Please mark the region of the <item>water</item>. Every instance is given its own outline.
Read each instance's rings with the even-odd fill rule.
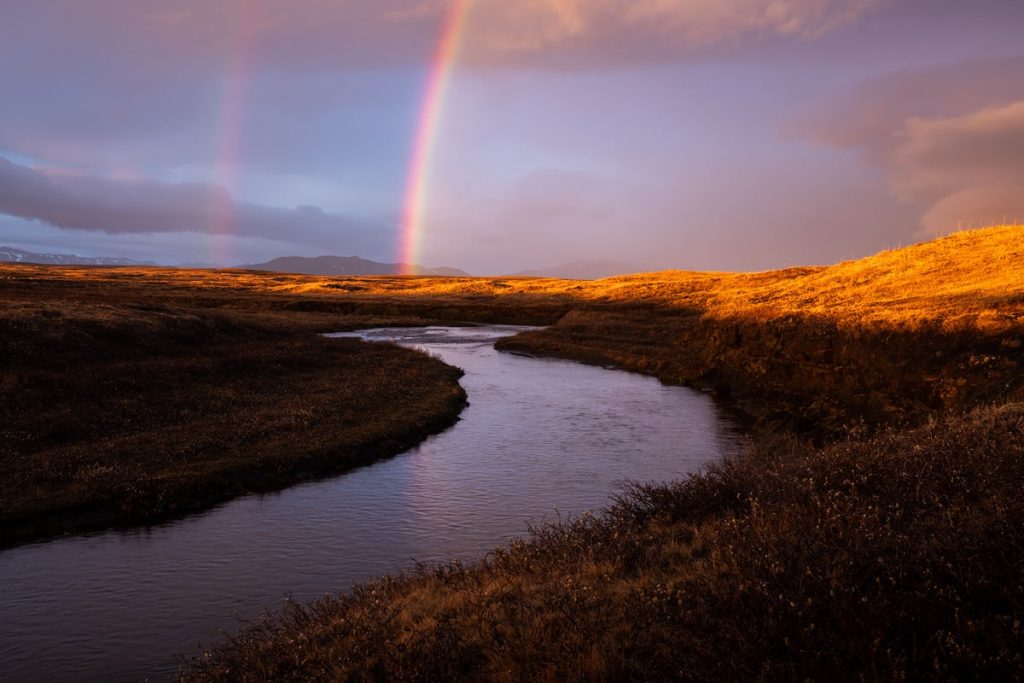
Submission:
[[[24,546],[0,553],[0,680],[114,681],[169,677],[178,667],[174,654],[196,654],[199,642],[209,643],[290,597],[302,601],[346,589],[354,582],[423,562],[472,557],[527,531],[527,525],[603,508],[627,481],[662,481],[680,476],[736,447],[738,432],[707,396],[642,376],[563,361],[530,358],[495,352],[492,341],[521,327],[372,330],[362,336],[417,346],[467,371],[462,381],[471,403],[456,426],[401,455],[332,479],[302,484],[276,494],[244,497],[202,514],[155,527],[126,532],[115,531]]]

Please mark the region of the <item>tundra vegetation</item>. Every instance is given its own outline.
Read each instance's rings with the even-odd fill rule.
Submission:
[[[313,332],[382,324],[496,322],[550,325],[501,342],[502,349],[610,364],[710,390],[751,415],[759,443],[751,452],[669,486],[635,488],[603,514],[539,530],[472,563],[447,565],[380,579],[348,593],[274,614],[191,661],[181,673],[182,680],[350,679],[473,680],[824,678],[1019,678],[1024,676],[1024,508],[1024,407],[1024,227],[1005,226],[973,231],[839,265],[748,274],[661,272],[592,281],[500,278],[311,277],[232,271],[4,267],[0,272],[0,296],[19,304],[37,324],[45,318],[45,301],[59,302],[61,315],[95,306],[136,304],[197,321],[224,334],[310,345]],[[2,386],[5,412],[13,409],[23,365],[8,362]],[[7,312],[2,344],[17,346],[22,330]]]
[[[465,402],[459,371],[423,354],[391,345],[368,344],[356,339],[327,339],[304,329],[304,322],[251,312],[241,317],[213,308],[155,301],[122,282],[97,294],[65,280],[51,290],[16,269],[5,269],[0,285],[4,305],[0,317],[0,546],[71,531],[153,521],[199,509],[247,492],[272,490],[308,477],[332,474],[407,449],[428,434],[453,424]]]

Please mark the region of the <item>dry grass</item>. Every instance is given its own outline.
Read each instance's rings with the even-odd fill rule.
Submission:
[[[450,565],[364,584],[351,593],[292,608],[230,639],[194,662],[181,676],[186,681],[383,680],[546,681],[569,680],[1012,680],[1024,674],[1024,405],[982,409],[910,432],[887,432],[869,441],[841,443],[818,451],[792,445],[766,448],[675,484],[637,488],[603,515],[537,530],[531,539],[499,548],[471,566]]]
[[[147,522],[202,508],[239,494],[276,489],[304,478],[335,473],[404,450],[432,432],[453,424],[464,403],[458,370],[410,350],[347,339],[325,339],[309,331],[323,325],[343,327],[370,321],[232,309],[228,298],[200,308],[183,300],[156,302],[129,285],[115,285],[89,296],[62,282],[44,290],[37,279],[7,280],[0,322],[0,547],[50,534],[121,524]]]
[[[761,320],[794,315],[833,321],[841,325],[885,327],[902,330],[938,324],[949,330],[969,328],[998,332],[1018,324],[1024,309],[1024,226],[1003,226],[957,233],[952,236],[828,267],[806,267],[756,273],[717,273],[666,271],[588,281],[530,278],[357,277],[327,277],[230,270],[213,271],[122,267],[118,268],[0,266],[0,288],[5,278],[31,278],[45,288],[48,282],[66,281],[95,292],[113,284],[127,285],[166,298],[178,291],[209,296],[262,294],[334,303],[371,307],[387,302],[399,308],[442,308],[445,303],[475,319],[489,308],[511,316],[514,309],[528,308],[535,318],[571,308],[598,306],[696,311],[720,319],[740,317]]]
[[[834,438],[846,426],[861,434],[818,449],[785,440],[671,485],[637,488],[603,515],[537,530],[531,539],[501,547],[471,566],[451,565],[371,582],[351,592],[276,614],[201,656],[182,673],[182,680],[903,680],[1014,680],[1024,676],[1024,405],[1004,401],[1021,393],[1023,269],[1020,228],[1007,227],[969,233],[852,263],[758,274],[656,273],[585,283],[546,281],[392,281],[377,286],[393,301],[428,299],[448,290],[495,301],[570,297],[573,309],[553,327],[505,341],[504,348],[620,365],[674,381],[709,384],[780,425],[805,427]],[[879,425],[910,422],[923,426],[876,429]],[[960,408],[998,401],[960,416]]]
[[[426,569],[416,576],[382,578],[344,595],[286,611],[218,646],[183,673],[184,680],[473,680],[1024,679],[1024,488],[1024,407],[1011,401],[1024,397],[1024,228],[1009,226],[967,233],[837,266],[748,274],[664,272],[589,282],[532,279],[440,278],[331,278],[225,271],[0,267],[0,297],[7,303],[0,333],[0,390],[9,410],[23,386],[24,357],[55,378],[72,366],[84,388],[93,348],[112,364],[126,348],[174,355],[217,365],[239,336],[297,345],[296,364],[317,363],[305,351],[309,332],[369,325],[462,321],[556,324],[503,343],[505,348],[618,365],[673,381],[710,387],[771,425],[807,430],[833,443],[819,450],[794,443],[767,448],[669,486],[639,488],[602,516],[539,530],[532,539],[497,549],[477,564]],[[202,391],[209,401],[233,371],[229,362]],[[240,382],[250,382],[261,361],[237,369]],[[256,413],[251,426],[274,422],[268,413]],[[48,322],[71,320],[56,334]],[[204,346],[208,334],[224,346]],[[35,337],[19,331],[36,324]]]
[[[828,267],[791,269],[749,274],[704,274],[672,271],[610,279],[598,283],[607,297],[667,301],[694,308],[720,319],[741,317],[762,320],[799,314],[805,317],[833,321],[841,325],[905,330],[938,325],[947,332],[968,329],[997,333],[1018,325],[1024,312],[1024,226],[1003,226],[959,233],[935,240]]]
[[[246,440],[232,424],[286,424],[284,409],[295,411],[294,432],[303,431],[303,395],[320,402],[327,387],[359,382],[326,342],[299,341],[315,332],[374,326],[466,321],[546,324],[552,327],[502,342],[504,349],[617,365],[674,382],[710,388],[766,424],[831,438],[865,426],[918,422],[942,413],[1024,394],[1024,258],[1021,247],[1024,228],[1010,226],[970,232],[828,268],[803,268],[752,274],[663,272],[589,282],[522,278],[323,277],[234,271],[0,265],[0,392],[5,428],[3,452],[11,493],[0,499],[0,513],[11,518],[78,506],[88,496],[57,495],[60,480],[101,493],[104,471],[114,484],[125,476],[95,454],[110,446],[118,460],[145,461],[144,450],[166,452],[115,435],[189,423],[177,407],[199,401],[206,421],[186,430],[207,440],[184,449],[227,451]],[[285,365],[301,355],[310,363],[320,356],[320,370],[282,370],[279,377],[260,378],[277,353]],[[49,468],[63,472],[51,484],[24,486]],[[145,494],[161,509],[178,494]],[[34,474],[26,459],[34,452],[47,465]],[[322,437],[310,436],[313,451],[321,452]]]
[[[614,364],[672,382],[706,387],[742,407],[764,425],[833,438],[853,429],[888,424],[915,424],[945,412],[963,410],[978,403],[1024,396],[1024,227],[1002,227],[971,232],[827,268],[805,268],[754,274],[663,273],[615,278],[594,283],[604,294],[604,305],[580,306],[549,329],[503,341],[502,349]]]

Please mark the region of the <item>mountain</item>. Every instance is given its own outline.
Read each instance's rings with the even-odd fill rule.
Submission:
[[[635,273],[644,269],[632,264],[610,261],[575,261],[558,265],[550,268],[524,271],[515,274],[515,276],[592,280],[619,275]]]
[[[108,266],[152,266],[157,264],[150,262],[144,262],[121,258],[111,257],[85,257],[67,254],[43,254],[31,252],[16,248],[0,246],[0,262],[8,262],[53,265],[85,265]]]
[[[392,264],[376,262],[358,257],[325,256],[309,257],[290,256],[277,258],[264,263],[238,266],[245,269],[312,275],[396,275],[408,273],[404,264]],[[428,268],[413,265],[413,274],[424,275],[458,277],[470,275],[459,269],[443,267],[437,268]]]

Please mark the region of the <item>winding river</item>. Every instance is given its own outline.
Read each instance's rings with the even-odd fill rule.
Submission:
[[[452,558],[470,558],[527,531],[527,525],[599,510],[629,481],[663,481],[690,472],[738,447],[738,430],[706,395],[634,374],[558,360],[528,358],[494,351],[493,341],[523,328],[495,327],[384,329],[359,333],[369,340],[388,340],[421,348],[466,371],[462,383],[471,402],[457,425],[401,455],[332,479],[301,484],[275,494],[242,497],[204,513],[154,527],[59,539],[0,552],[0,681],[112,681],[168,678],[177,668],[176,654],[196,654],[199,643],[208,643],[289,598],[303,602],[379,574]]]

